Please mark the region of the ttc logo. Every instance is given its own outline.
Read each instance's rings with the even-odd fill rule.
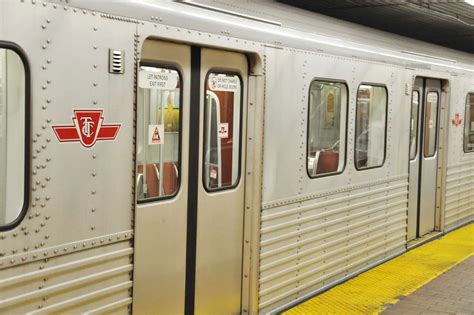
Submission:
[[[80,142],[84,147],[89,148],[95,145],[96,141],[103,140],[114,140],[122,124],[103,124],[104,117],[102,116],[103,110],[74,110],[74,116],[72,117],[73,125],[57,125],[52,127],[57,137],[60,142]]]
[[[452,123],[455,127],[459,127],[457,126],[461,125],[462,121],[462,119],[460,119],[460,115],[459,113],[455,113],[455,117],[456,118],[452,119]]]

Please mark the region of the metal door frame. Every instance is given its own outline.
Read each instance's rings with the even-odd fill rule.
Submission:
[[[191,291],[190,286],[194,282],[194,301],[191,305],[191,297],[187,294],[186,307],[186,313],[209,311],[208,307],[215,305],[211,300],[210,295],[205,293],[206,281],[215,284],[208,289],[215,291],[220,285],[216,277],[221,271],[223,281],[229,285],[225,291],[228,297],[232,297],[233,309],[238,306],[240,312],[242,308],[243,275],[245,216],[245,176],[246,148],[245,143],[247,128],[247,124],[249,61],[244,53],[229,51],[224,49],[203,47],[199,49],[200,72],[199,88],[202,93],[198,102],[191,101],[199,110],[199,117],[191,116],[191,121],[198,117],[200,124],[204,124],[206,85],[209,72],[230,73],[237,75],[241,83],[240,104],[233,104],[239,108],[239,154],[238,161],[239,175],[235,184],[222,189],[210,190],[205,187],[203,177],[204,165],[204,125],[199,125],[199,130],[190,131],[190,142],[194,145],[199,144],[198,156],[196,159],[190,154],[190,169],[192,163],[199,163],[197,183],[192,179],[189,183],[195,185],[197,189],[197,198],[190,207],[196,208],[195,218],[196,222],[189,222],[195,229],[195,235],[187,235],[194,239],[192,245],[196,247],[192,250],[195,257],[194,261],[189,260],[188,263],[194,263],[192,274],[195,278],[187,278],[189,294]],[[222,246],[223,242],[219,240],[218,234],[222,236],[229,248],[236,247],[236,251],[231,251],[226,259],[234,257],[227,266],[229,273],[225,273],[226,265],[219,264],[222,254],[214,253],[210,246]],[[227,200],[233,200],[232,207],[220,210],[224,216],[218,216],[224,221],[214,226],[216,231],[220,230],[220,234],[209,229],[216,217],[213,213],[217,206],[221,207]],[[218,263],[215,271],[211,272],[207,267],[209,263]],[[240,296],[238,302],[234,299],[238,289]],[[224,311],[217,306],[212,311]],[[229,226],[229,232],[225,232],[225,226]],[[192,85],[192,89],[198,88],[192,84]],[[221,211],[229,208],[230,211]]]
[[[420,151],[421,145],[420,143],[421,125],[423,111],[424,91],[424,81],[423,77],[415,77],[413,80],[413,84],[410,96],[410,131],[411,129],[412,110],[413,102],[413,95],[415,91],[418,92],[418,104],[416,120],[416,138],[414,138],[416,150],[415,158],[412,161],[410,154],[411,147],[409,142],[408,154],[409,156],[409,185],[413,183],[417,187],[409,187],[409,194],[413,189],[415,193],[409,195],[408,203],[408,207],[407,240],[409,241],[417,239],[418,231],[418,213],[419,207],[418,202],[419,196],[420,174]],[[422,84],[415,84],[420,80]],[[409,140],[411,140],[411,131]],[[413,231],[415,235],[411,235]],[[414,169],[412,173],[412,168]],[[411,182],[415,181],[415,183]]]
[[[436,187],[434,219],[434,228],[433,232],[441,232],[444,225],[444,219],[442,215],[444,210],[446,171],[446,150],[448,139],[448,112],[450,92],[450,81],[443,78],[435,78],[422,75],[414,75],[412,83],[413,84],[412,93],[413,91],[416,78],[423,80],[422,92],[420,95],[420,102],[418,112],[418,125],[417,150],[418,178],[417,183],[417,202],[416,225],[415,237],[413,240],[420,238],[419,231],[420,217],[421,172],[422,174],[421,165],[422,161],[420,157],[423,153],[425,106],[425,100],[427,92],[426,87],[426,79],[440,80],[440,90],[438,104],[437,125],[436,148],[437,152],[436,181]],[[412,103],[412,95],[410,92],[410,107]],[[409,158],[409,163],[412,161]]]
[[[247,138],[242,140],[242,146],[247,147],[247,155],[242,157],[248,169],[240,175],[245,182],[245,196],[244,221],[243,225],[244,233],[242,275],[241,311],[253,313],[258,312],[258,292],[259,260],[261,195],[263,152],[263,121],[264,113],[265,81],[263,51],[249,44],[242,50],[235,50],[220,46],[213,42],[212,48],[237,52],[247,56],[248,64],[247,103],[242,105],[247,107]],[[137,57],[142,55],[142,46],[147,40],[151,40],[188,45],[194,51],[190,53],[196,58],[198,49],[207,46],[206,41],[200,41],[196,44],[192,41],[183,41],[177,42],[171,37],[163,37],[154,35],[156,30],[151,27],[144,26],[139,32],[141,36],[137,40],[135,50]],[[200,89],[190,89],[192,79],[196,80],[196,76],[189,75],[185,80],[188,86],[183,93],[188,93],[187,102],[192,103],[191,98],[199,100],[200,94],[192,96],[193,93],[201,93]],[[197,227],[185,226],[185,234],[184,247],[193,239],[187,236]],[[189,152],[181,152],[187,156],[181,156],[182,172],[192,163],[185,160],[190,156]],[[190,186],[187,180],[181,182],[180,194]],[[189,111],[183,121],[182,126],[189,125],[191,113]],[[186,139],[182,141],[183,146],[185,141],[189,141],[189,134],[183,130],[182,137]],[[200,60],[194,60],[194,66],[200,65]],[[186,253],[186,260],[192,258],[188,255],[192,253]],[[135,218],[137,214],[137,206],[135,202]],[[190,60],[189,65],[191,70],[193,60]],[[139,235],[141,231],[135,231],[135,236]],[[185,299],[183,299],[183,312],[184,310]],[[182,106],[187,106],[185,100]],[[137,64],[141,60],[137,58]],[[195,169],[200,170],[199,165]],[[166,202],[172,202],[169,198]],[[185,216],[189,215],[186,210]],[[183,296],[185,289],[185,284],[183,290]]]
[[[439,116],[438,155],[436,191],[435,225],[435,231],[440,232],[444,230],[444,225],[445,217],[444,219],[446,192],[446,183],[447,161],[448,152],[447,152],[449,137],[449,113],[451,93],[450,86],[451,82],[445,79],[441,79],[440,110]]]
[[[419,124],[420,129],[419,138],[420,136],[419,149],[420,154],[419,165],[418,189],[417,212],[417,222],[416,237],[419,238],[424,235],[430,233],[430,232],[420,235],[422,219],[422,209],[421,205],[424,200],[423,196],[425,195],[423,192],[424,188],[423,183],[425,180],[428,173],[423,171],[424,163],[429,163],[435,159],[435,169],[438,170],[439,145],[441,98],[441,92],[432,86],[428,86],[428,80],[433,81],[438,81],[430,78],[423,78],[423,92],[421,112]],[[437,97],[436,107],[436,116],[435,121],[436,125],[434,141],[434,154],[430,156],[425,156],[426,144],[425,142],[427,133],[430,128],[426,128],[427,105],[428,103],[427,96],[431,93],[436,93]],[[435,215],[436,203],[436,195],[434,197],[434,204],[433,215]],[[435,223],[436,219],[434,216],[433,221],[433,232],[435,229]],[[434,188],[435,193],[437,193],[436,188],[436,183],[434,183],[435,187],[431,186],[430,189]],[[435,176],[437,182],[438,173],[437,170]],[[440,88],[441,90],[441,82],[439,79]],[[431,115],[430,120],[431,122]]]

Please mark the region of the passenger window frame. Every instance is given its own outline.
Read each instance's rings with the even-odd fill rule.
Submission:
[[[440,125],[439,127],[440,117],[441,96],[438,90],[432,89],[427,89],[424,96],[423,107],[423,123],[422,130],[423,132],[421,141],[422,141],[423,148],[422,157],[425,159],[435,158],[438,154],[439,142],[438,144],[439,138],[439,134],[438,136]],[[425,155],[425,137],[427,129],[425,128],[426,120],[427,106],[427,101],[429,93],[435,93],[437,96],[437,101],[436,108],[437,106],[436,115],[436,120],[435,136],[434,153],[431,155]]]
[[[385,84],[366,82],[361,82],[358,86],[356,94],[355,105],[354,133],[354,158],[353,160],[355,169],[359,172],[362,171],[374,169],[378,168],[382,168],[385,164],[387,156],[387,149],[388,127],[389,103],[389,90]],[[358,98],[358,94],[361,86],[366,85],[374,87],[380,87],[384,88],[386,93],[385,116],[384,140],[384,155],[382,161],[380,165],[368,167],[360,168],[357,167],[356,155],[357,137],[356,131],[357,129],[357,118]]]
[[[463,134],[463,140],[462,138],[463,146],[463,151],[465,154],[469,154],[474,153],[474,142],[472,150],[470,150],[466,151],[465,143],[466,131],[467,113],[468,102],[471,94],[474,98],[474,91],[468,91],[466,95],[466,99],[464,107],[464,111],[465,111],[464,115]],[[471,120],[468,121],[471,122]]]
[[[415,120],[416,122],[416,127],[414,131],[416,135],[414,140],[415,142],[415,153],[412,159],[411,154],[411,143],[409,143],[409,161],[413,161],[417,160],[419,151],[419,145],[418,140],[420,135],[419,134],[420,125],[419,127],[420,119],[420,106],[423,104],[420,104],[422,100],[420,91],[416,89],[413,89],[412,92],[411,96],[410,109],[410,142],[412,138],[411,127],[411,120],[413,117],[411,116],[412,112],[413,102],[413,97],[414,93],[417,93],[418,95],[417,99],[418,101]]]
[[[31,75],[30,64],[26,52],[18,45],[12,42],[0,41],[0,49],[10,50],[16,53],[22,62],[25,76],[25,100],[24,104],[25,108],[24,127],[25,134],[24,141],[24,169],[23,182],[24,192],[23,205],[15,220],[6,224],[0,226],[0,233],[11,230],[19,226],[25,217],[28,211],[30,203],[30,189],[31,185],[30,181],[31,161],[30,163],[31,151],[30,147],[31,139]]]
[[[153,197],[140,200],[138,197],[138,193],[135,193],[135,197],[137,205],[167,200],[175,198],[179,193],[181,189],[182,179],[182,149],[183,123],[183,106],[184,108],[183,100],[184,86],[183,82],[182,68],[178,64],[154,61],[155,60],[144,59],[139,62],[137,66],[137,78],[135,83],[137,91],[136,100],[138,106],[139,89],[138,74],[141,67],[151,67],[177,71],[180,85],[179,110],[179,124],[178,149],[178,181],[176,189],[174,193],[169,195]],[[135,132],[136,139],[138,137],[138,122]],[[135,190],[136,192],[136,183],[137,177],[135,175],[134,182]],[[135,173],[137,173],[137,162],[135,162]],[[136,140],[135,153],[138,143]],[[138,107],[137,111],[136,115],[138,115]]]
[[[348,86],[347,81],[343,80],[333,79],[314,77],[311,81],[309,85],[308,92],[308,106],[306,120],[307,118],[306,131],[306,156],[305,165],[307,175],[311,179],[315,179],[322,178],[330,176],[340,175],[344,173],[347,166],[348,137],[349,117],[350,91]],[[327,83],[337,83],[345,85],[347,95],[346,96],[346,104],[345,108],[346,112],[345,125],[345,131],[344,135],[345,139],[343,165],[341,170],[337,172],[324,173],[317,175],[313,176],[309,173],[308,162],[309,151],[310,123],[310,117],[311,87],[314,81],[319,81]],[[343,107],[341,103],[341,114]]]
[[[231,70],[219,67],[211,67],[207,72],[203,82],[203,99],[202,97],[203,104],[202,117],[200,117],[199,123],[202,124],[202,143],[201,148],[202,152],[201,157],[202,157],[201,170],[201,182],[203,187],[205,191],[209,194],[220,192],[228,190],[232,190],[236,188],[240,185],[242,174],[242,145],[243,139],[242,134],[243,128],[244,90],[245,88],[243,82],[242,74],[237,70]],[[204,177],[205,171],[205,155],[204,144],[206,135],[205,134],[205,124],[206,114],[205,109],[207,90],[207,84],[210,74],[217,74],[234,75],[238,77],[240,84],[240,106],[239,129],[239,148],[238,171],[238,175],[235,182],[232,186],[228,186],[214,189],[210,189],[206,186]]]

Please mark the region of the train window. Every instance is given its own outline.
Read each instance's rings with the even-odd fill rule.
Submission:
[[[142,63],[139,69],[138,84],[139,88],[138,99],[137,124],[137,157],[136,182],[138,202],[149,201],[174,196],[178,190],[180,179],[180,155],[181,121],[180,117],[181,107],[181,77],[178,71],[170,68],[160,67]]]
[[[467,96],[465,111],[464,130],[464,152],[474,152],[474,93],[469,93]]]
[[[410,131],[410,159],[412,160],[416,158],[417,152],[418,127],[418,116],[420,96],[419,91],[414,90],[412,94],[411,114]]]
[[[435,155],[436,149],[437,120],[438,108],[438,104],[439,98],[437,92],[428,92],[426,99],[425,115],[424,124],[425,122],[424,131],[424,157],[431,157]]]
[[[348,95],[348,91],[347,86],[343,83],[314,80],[310,85],[307,142],[307,171],[310,177],[315,177],[332,174],[337,174],[342,172],[345,164],[346,134],[346,122]]]
[[[4,229],[8,228],[21,220],[21,215],[26,209],[26,198],[27,191],[25,179],[26,169],[25,171],[26,150],[25,146],[26,128],[25,118],[27,97],[26,92],[26,77],[25,66],[21,58],[15,51],[8,49],[0,48],[0,229]]]
[[[212,191],[235,187],[238,183],[240,174],[240,144],[242,100],[242,96],[241,79],[237,74],[231,73],[210,72],[207,76],[205,86],[204,130],[203,153],[203,183],[206,190]]]
[[[363,84],[359,86],[357,97],[356,114],[355,143],[355,165],[358,170],[363,169],[378,167],[383,165],[385,158],[386,130],[387,106],[387,92],[386,87]]]

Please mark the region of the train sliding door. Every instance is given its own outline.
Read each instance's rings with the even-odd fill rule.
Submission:
[[[138,68],[137,99],[136,192],[135,255],[133,312],[137,314],[238,314],[241,309],[244,203],[245,147],[242,143],[246,133],[247,58],[241,54],[155,40],[146,40],[142,49],[141,62]]]
[[[201,98],[201,110],[199,166],[197,213],[195,312],[199,314],[239,314],[241,302],[244,206],[244,192],[245,148],[243,140],[246,136],[246,112],[247,60],[245,56],[240,54],[207,49],[202,49],[201,60],[201,90],[205,94]]]
[[[186,271],[186,241],[189,173],[188,167],[189,143],[189,130],[191,59],[191,48],[186,45],[148,40],[143,43],[140,64],[138,68],[136,138],[136,175],[135,188],[137,202],[135,212],[135,234],[133,312],[137,314],[183,314]]]
[[[441,81],[436,79],[421,78],[417,76],[412,92],[410,146],[410,164],[408,226],[408,240],[412,240],[434,231],[435,227],[437,170],[438,156],[439,119],[441,88]]]

